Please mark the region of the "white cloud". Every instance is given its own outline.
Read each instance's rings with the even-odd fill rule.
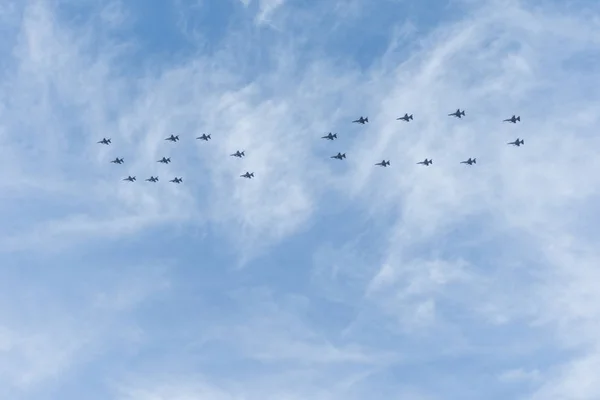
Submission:
[[[589,88],[600,78],[589,59],[599,55],[598,21],[580,14],[513,2],[490,2],[403,49],[418,30],[397,26],[388,51],[363,70],[305,47],[311,40],[326,41],[316,18],[299,39],[287,28],[271,33],[268,48],[233,34],[216,53],[134,69],[124,67],[141,45],[131,40],[117,46],[111,30],[125,26],[131,14],[116,3],[101,14],[103,37],[95,27],[66,27],[58,10],[41,1],[0,9],[9,29],[1,48],[15,48],[1,77],[0,134],[2,180],[0,251],[57,256],[73,249],[179,225],[210,229],[227,238],[245,261],[304,231],[325,245],[321,250],[299,244],[302,252],[315,254],[316,269],[310,272],[313,281],[274,282],[265,297],[242,289],[249,277],[239,270],[222,279],[239,294],[221,304],[200,294],[193,304],[205,319],[185,313],[187,324],[173,321],[168,332],[122,321],[152,294],[170,288],[161,272],[148,277],[137,268],[125,279],[113,278],[82,303],[35,295],[35,308],[21,319],[1,318],[0,351],[7,355],[1,375],[12,397],[93,359],[111,337],[120,346],[145,338],[154,345],[176,342],[191,353],[182,355],[169,347],[134,366],[131,376],[114,373],[124,399],[360,398],[377,386],[391,395],[411,393],[417,398],[438,398],[448,386],[459,397],[470,389],[464,365],[444,366],[452,356],[486,360],[496,384],[526,377],[532,390],[518,393],[531,398],[595,398],[600,392],[591,372],[597,370],[600,307],[594,284],[600,257],[597,246],[598,187],[597,93]],[[200,355],[212,350],[210,362],[226,357],[229,366],[247,363],[228,373],[239,378],[235,385]],[[293,15],[298,5],[261,2],[258,19],[268,19],[276,11]],[[539,353],[553,353],[552,361],[541,359],[534,374],[526,369],[505,370]],[[387,378],[401,369],[420,371],[410,382],[392,383]],[[254,75],[248,56],[260,48],[265,58],[263,71]],[[327,327],[314,321],[326,307],[337,308]],[[323,236],[329,223],[349,229],[332,238]],[[170,371],[138,379],[152,363]],[[458,107],[466,109],[467,117],[459,121],[445,116]],[[339,140],[329,144],[318,138],[327,131],[338,131]],[[366,112],[371,123],[357,127],[349,121]],[[341,150],[349,155],[344,163],[330,162],[329,156]],[[405,112],[414,113],[416,119],[408,125],[394,119]],[[169,133],[180,133],[181,143],[171,144],[163,140]],[[514,113],[523,117],[519,125],[500,122]],[[372,165],[383,158],[392,160],[391,168],[381,169]],[[435,389],[422,382],[423,374],[442,383]],[[184,185],[166,185],[169,177],[184,176]],[[145,185],[144,177],[159,174],[159,185]],[[478,157],[474,168],[458,164],[467,157]],[[505,145],[518,136],[526,141],[522,148]],[[242,161],[228,156],[239,148],[248,154]],[[125,157],[124,167],[108,164],[114,156]],[[194,137],[211,132],[213,141],[200,143]],[[101,137],[112,137],[113,146],[95,145]],[[255,171],[256,180],[238,179],[244,171]],[[140,181],[131,185],[120,180],[131,173]],[[415,164],[427,156],[435,163],[426,168]],[[169,155],[174,162],[166,167],[155,161]],[[366,219],[369,229],[356,228]],[[9,276],[6,281],[26,284]]]

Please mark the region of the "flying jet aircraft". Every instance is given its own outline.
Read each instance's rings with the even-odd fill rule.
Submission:
[[[253,172],[251,173],[247,172],[244,174],[239,176],[241,177],[250,179],[254,177],[254,173]]]
[[[328,135],[321,137],[324,139],[332,140],[337,139],[337,134],[332,134],[331,131]]]
[[[146,181],[152,182],[154,183],[158,181],[159,180],[158,177],[159,176],[155,177],[151,176],[148,180],[147,178]]]
[[[343,154],[338,152],[338,154],[334,156],[329,157],[332,158],[333,158],[341,160],[346,158],[346,156],[344,152]]]
[[[364,117],[364,119],[362,116],[358,119],[351,122],[356,123],[364,124],[369,122],[368,117]]]
[[[232,156],[236,157],[241,158],[245,156],[245,151],[241,151],[240,153],[239,149],[237,152],[236,150],[236,153],[229,155]]]
[[[107,145],[111,144],[111,140],[110,138],[106,139],[108,138],[103,138],[102,140],[97,142],[97,143]]]
[[[182,178],[178,178],[176,177],[172,180],[169,181],[175,183],[179,184],[182,183]]]
[[[470,157],[469,159],[465,161],[461,161],[460,163],[462,163],[470,165],[476,164],[476,158],[471,159]]]
[[[163,157],[163,158],[157,161],[158,162],[162,163],[167,164],[171,162],[171,160],[172,159],[168,158]]]
[[[408,115],[406,112],[405,115],[402,117],[396,119],[399,120],[403,120],[407,122],[409,122],[409,120],[413,120],[413,115]]]
[[[123,181],[127,181],[132,182],[136,181],[136,177],[135,176],[131,177],[133,176],[128,176],[127,178],[123,179]]]
[[[171,136],[166,138],[165,140],[166,140],[170,141],[175,142],[179,140],[179,136],[177,135],[178,136],[171,135]]]
[[[457,111],[453,113],[447,115],[450,116],[454,116],[458,118],[462,118],[462,116],[465,116],[465,112],[464,110],[462,111],[459,109],[457,109]]]
[[[122,164],[124,161],[124,159],[122,158],[118,158],[118,156],[115,160],[109,161],[112,163],[118,164]]]
[[[383,166],[381,167],[386,167],[390,165],[390,161],[388,159],[387,163],[385,160],[382,160],[382,162],[374,164],[376,165]]]
[[[207,134],[203,134],[202,136],[195,138],[197,139],[203,140],[205,141],[209,141],[207,140],[211,139],[211,135],[210,134],[206,135]]]
[[[517,116],[513,115],[512,117],[507,119],[503,120],[503,122],[507,122],[516,123],[518,120],[520,123],[520,116]]]
[[[425,159],[424,161],[416,163],[419,164],[421,164],[426,166],[430,166],[428,165],[432,164],[432,160]]]
[[[506,144],[513,145],[519,147],[519,146],[524,144],[524,140],[517,138],[514,142],[510,142]]]

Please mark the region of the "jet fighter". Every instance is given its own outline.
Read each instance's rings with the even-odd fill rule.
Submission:
[[[97,142],[98,144],[102,144],[107,145],[111,144],[111,140],[110,138],[106,139],[108,138],[103,138],[102,140]]]
[[[421,164],[426,166],[430,166],[428,165],[432,164],[432,160],[425,159],[424,161],[416,163],[419,164]]]
[[[151,182],[153,182],[154,183],[158,181],[159,180],[157,175],[157,177],[150,176],[152,177],[149,178],[145,180]]]
[[[172,180],[169,181],[175,183],[179,184],[182,183],[182,178],[178,178],[176,177]]]
[[[520,116],[517,116],[513,115],[512,117],[507,119],[503,120],[503,122],[507,122],[516,123],[518,120],[520,123]]]
[[[332,158],[333,158],[341,160],[346,158],[346,156],[344,152],[343,154],[338,152],[338,154],[334,156],[329,157]]]
[[[112,163],[118,164],[122,164],[124,161],[124,159],[122,158],[118,158],[118,156],[115,160],[109,161]]]
[[[356,123],[364,124],[369,122],[368,117],[364,117],[364,119],[362,116],[358,119],[351,122]]]
[[[241,177],[250,179],[254,177],[254,173],[253,172],[251,173],[247,172],[244,174],[239,176]]]
[[[465,116],[465,112],[464,110],[462,111],[459,109],[457,109],[456,112],[447,115],[450,116],[454,116],[458,118],[462,118],[462,116]]]
[[[337,139],[337,134],[332,134],[331,131],[328,135],[321,137],[324,139],[332,140]]]
[[[396,119],[399,120],[403,120],[407,122],[409,122],[409,120],[413,120],[413,115],[408,115],[406,112],[405,115],[402,117]]]
[[[390,161],[388,159],[387,163],[385,160],[382,160],[382,162],[374,164],[376,165],[383,166],[381,167],[386,167],[390,165]]]
[[[178,136],[171,135],[171,136],[166,138],[165,140],[166,140],[170,141],[175,142],[179,140],[179,136],[177,135]]]
[[[245,151],[241,151],[241,153],[239,150],[229,156],[233,156],[236,157],[241,158],[245,156]]]
[[[519,147],[519,146],[524,144],[524,140],[518,138],[513,142],[506,143],[509,145],[513,145]]]
[[[204,134],[202,136],[195,138],[198,139],[202,140],[207,141],[211,139],[211,135],[209,133],[208,135]]]
[[[460,163],[462,163],[470,165],[476,164],[476,158],[469,158],[469,159],[465,161],[461,161]]]
[[[157,161],[158,162],[162,163],[167,164],[171,162],[171,160],[172,159],[168,158],[163,157],[163,158]]]
[[[132,182],[136,181],[136,177],[135,176],[131,177],[133,176],[128,176],[128,177],[123,179],[123,181],[127,181]]]

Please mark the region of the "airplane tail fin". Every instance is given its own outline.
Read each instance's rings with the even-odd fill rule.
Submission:
[[[461,113],[462,116],[465,116],[465,112],[464,109]]]
[[[412,113],[409,117],[410,120],[413,120],[413,116]]]
[[[430,161],[429,159],[429,164],[433,164],[432,158]]]
[[[337,134],[333,134],[333,137],[336,138],[337,138]]]
[[[521,121],[520,117],[519,115],[516,119],[516,121]]]
[[[476,158],[474,158],[473,161],[474,164],[476,164]]]
[[[342,158],[346,158],[346,154],[344,152],[342,155]]]
[[[254,173],[251,173],[250,176],[253,177],[254,177]]]
[[[365,119],[365,122],[369,122],[369,120],[367,116]]]

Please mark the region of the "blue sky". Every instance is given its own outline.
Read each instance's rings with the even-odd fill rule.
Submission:
[[[10,399],[212,400],[495,399],[600,399],[600,313],[598,229],[600,182],[598,68],[600,49],[598,6],[593,2],[429,1],[175,0],[171,1],[19,0],[0,5],[0,171],[0,397]],[[458,107],[467,111],[463,120],[446,117]],[[514,113],[523,117],[519,125],[501,123]],[[363,114],[371,121],[363,127],[349,122]],[[340,150],[349,156],[342,163],[328,158]],[[334,143],[319,139],[329,131],[339,133]],[[176,145],[162,140],[173,132],[182,138]],[[247,151],[243,161],[227,156],[238,149]],[[478,158],[476,167],[458,164],[469,156]],[[526,141],[519,149],[505,144],[519,137]],[[406,112],[415,116],[411,123],[395,120]],[[426,157],[435,160],[430,168],[415,165]],[[213,135],[210,143],[194,140],[204,132]],[[388,169],[373,166],[383,158],[392,160]],[[255,171],[253,181],[238,178],[244,171]],[[160,175],[158,185],[143,182],[149,175]],[[95,144],[103,137],[113,138],[111,147]],[[139,177],[135,185],[121,182],[129,174]],[[175,175],[185,178],[182,186],[168,183]],[[155,163],[162,156],[173,158],[169,166]],[[109,164],[114,157],[124,157],[124,165]]]

